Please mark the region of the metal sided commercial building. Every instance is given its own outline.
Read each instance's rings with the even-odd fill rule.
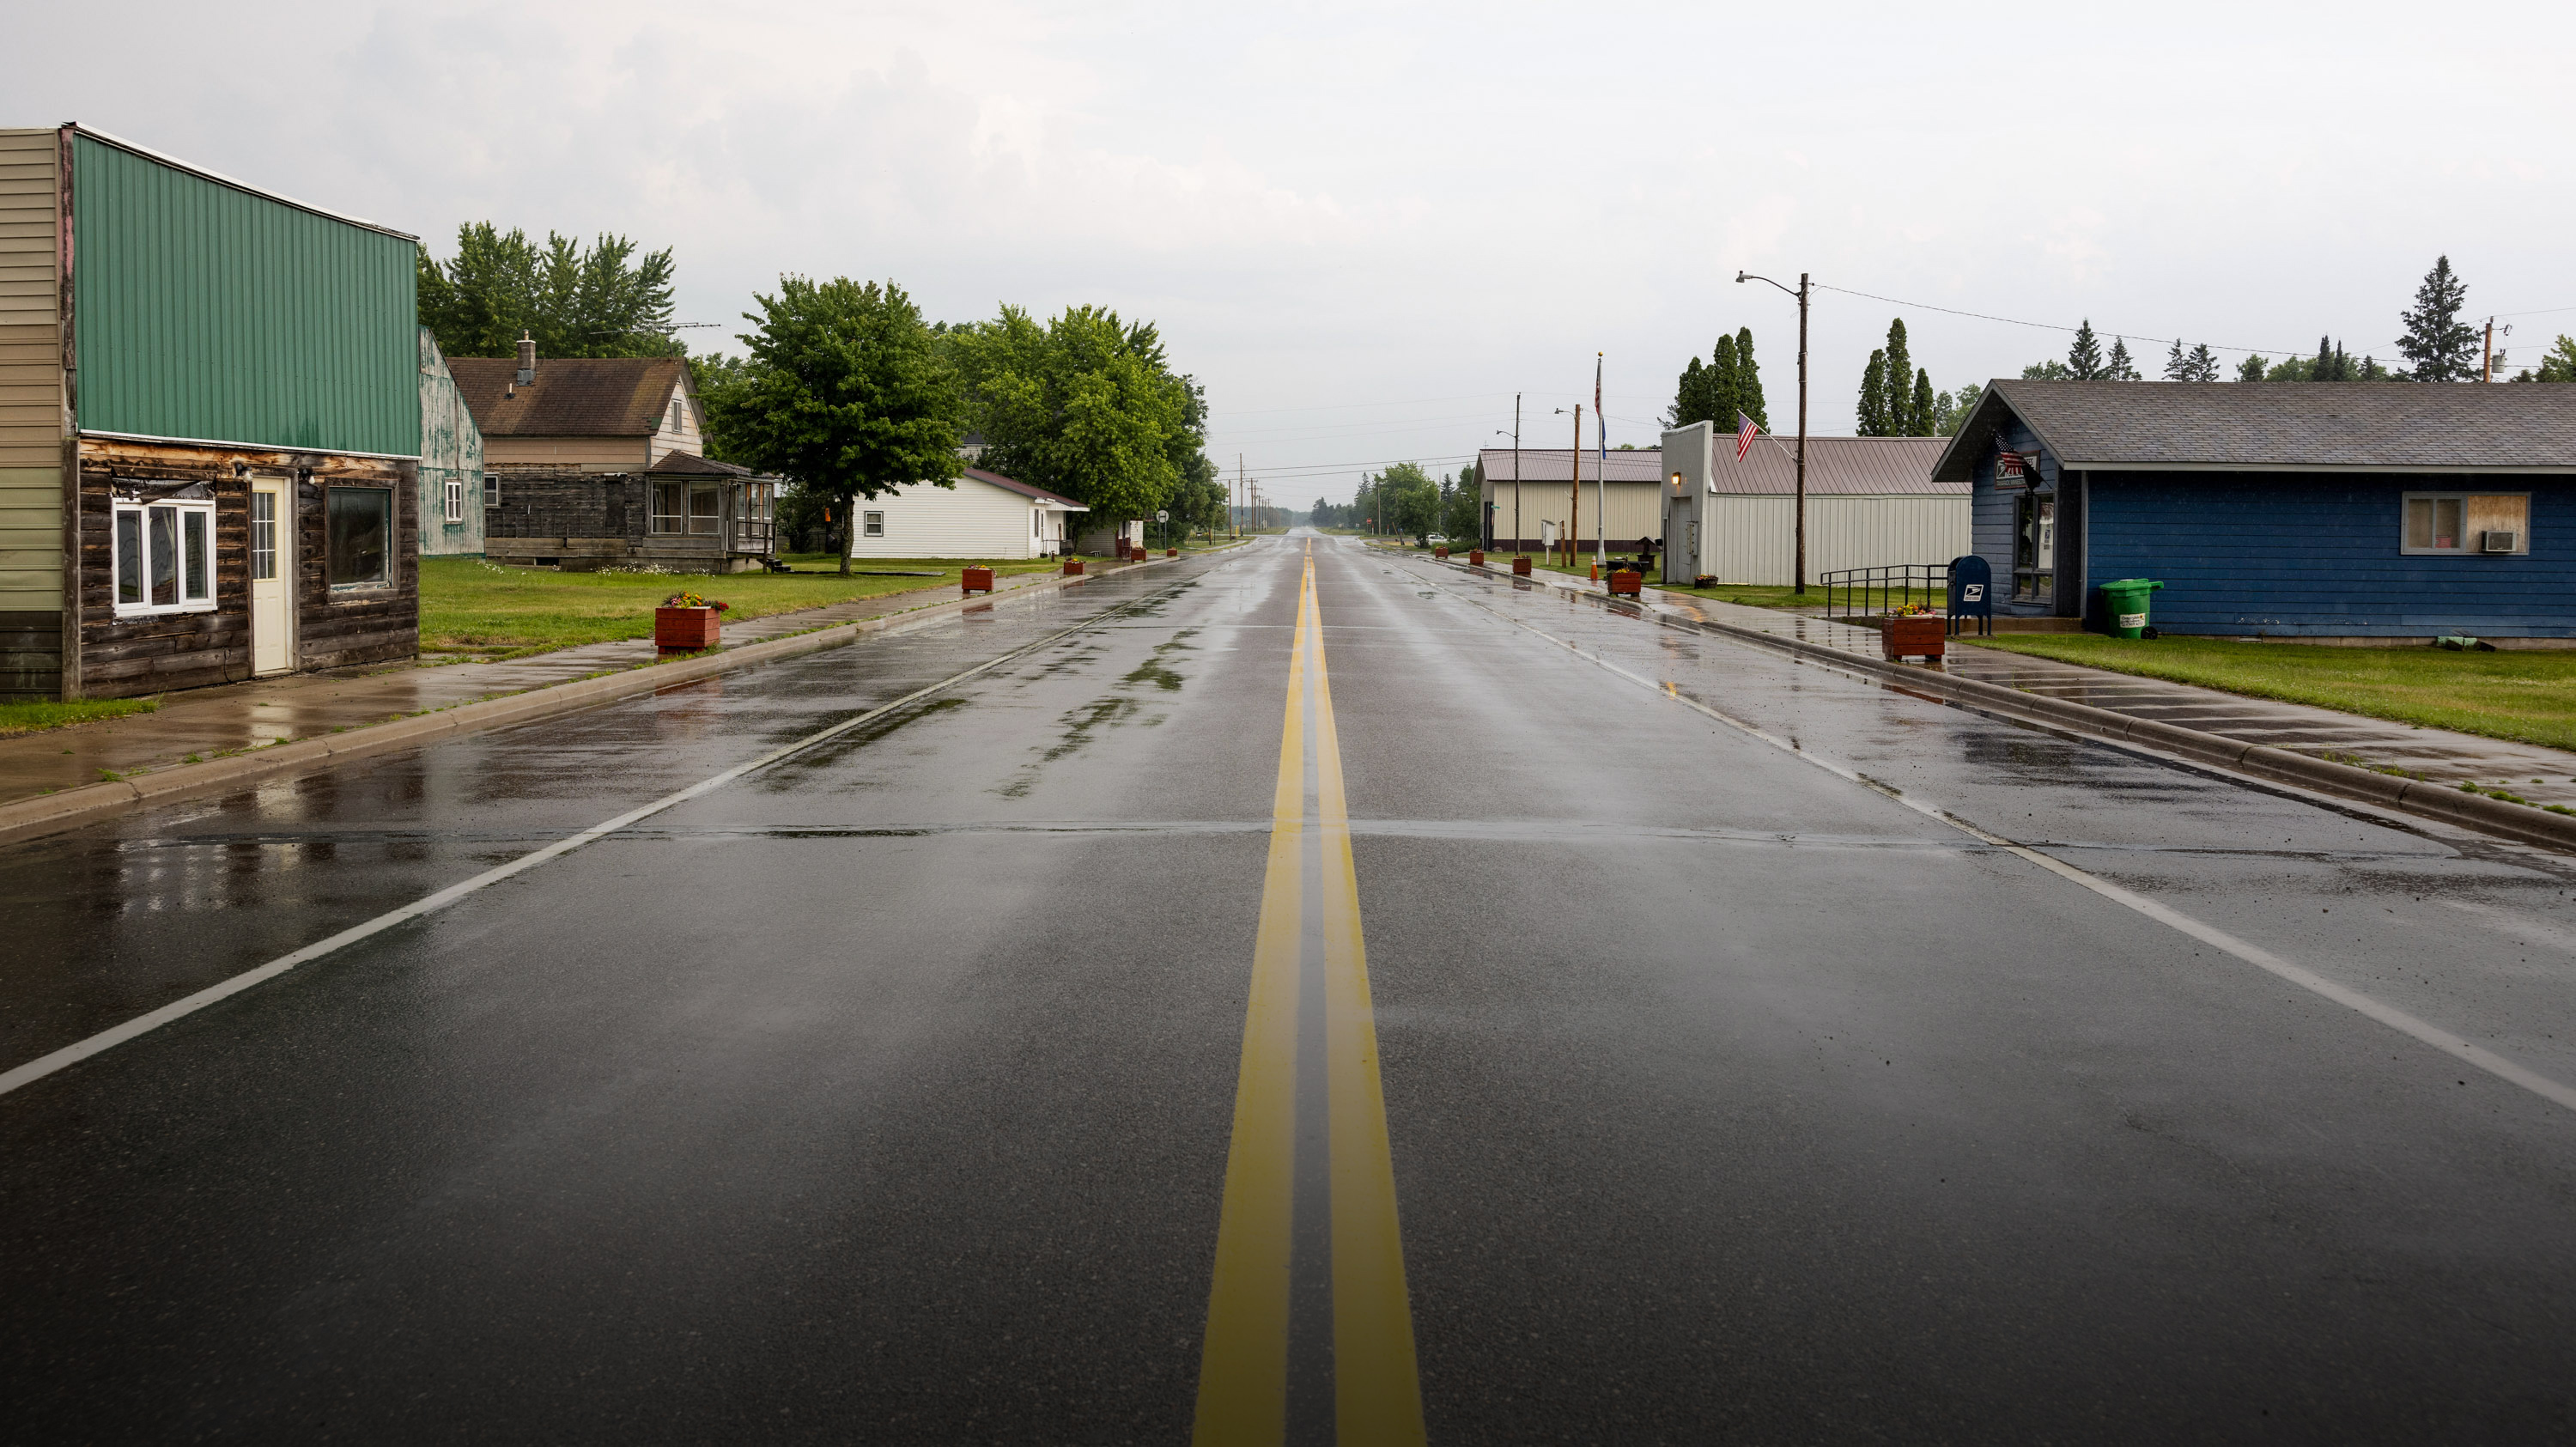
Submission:
[[[1505,552],[1528,552],[1563,543],[1572,532],[1580,549],[1589,552],[1604,535],[1602,515],[1606,499],[1608,550],[1630,551],[1641,538],[1655,538],[1661,547],[1661,458],[1654,449],[1613,449],[1606,454],[1606,474],[1601,453],[1586,449],[1503,448],[1480,451],[1478,469],[1485,508],[1484,548]],[[1579,463],[1581,493],[1579,502],[1572,496]]]
[[[1807,444],[1807,581],[1831,571],[1899,564],[1945,564],[1969,549],[1970,488],[1932,475],[1949,439],[1904,437],[1809,437]],[[1660,455],[1668,460],[1663,580],[1681,585],[1709,575],[1726,584],[1789,586],[1796,581],[1797,497],[1796,441],[1763,434],[1738,458],[1735,435],[1704,422],[1664,434]]]
[[[417,652],[418,467],[423,359],[416,319],[414,237],[282,198],[77,126],[0,130],[0,695],[23,699],[134,696],[279,672],[405,658]]]
[[[2160,632],[2383,644],[2460,632],[2500,642],[2576,639],[2576,384],[2045,382],[1993,381],[1934,471],[1937,478],[1972,485],[1976,552],[1992,566],[1998,614],[2079,619],[2100,626],[2099,585],[2131,577],[2157,579],[2151,618]]]

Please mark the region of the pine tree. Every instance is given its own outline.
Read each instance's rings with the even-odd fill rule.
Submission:
[[[2261,355],[2255,354],[2247,357],[2238,364],[2236,380],[2240,382],[2260,382],[2265,380],[2269,364]]]
[[[1734,338],[1722,334],[1712,349],[1712,362],[1709,376],[1708,415],[1719,431],[1732,431],[1735,425],[1735,409],[1741,388],[1740,367]]]
[[[1886,391],[1885,429],[1880,435],[1896,436],[1913,435],[1913,391],[1911,382],[1916,370],[1911,360],[1906,331],[1901,318],[1891,320],[1885,350],[1884,376]]]
[[[1743,415],[1748,416],[1761,428],[1768,430],[1769,426],[1763,393],[1755,360],[1753,337],[1749,327],[1740,329],[1736,337],[1737,388],[1734,405]],[[1732,414],[1723,420],[1730,429],[1740,424]]]
[[[1912,393],[1909,419],[1903,435],[1914,436],[1928,436],[1939,435],[1939,408],[1942,395],[1936,392],[1925,369],[1918,369]]]
[[[1705,386],[1704,370],[1699,358],[1692,356],[1678,378],[1676,396],[1667,418],[1668,427],[1678,429],[1702,419],[1700,409]]]
[[[2412,369],[2407,378],[2425,382],[2472,382],[2480,378],[2479,329],[2457,319],[2465,303],[2466,288],[2442,255],[2415,292],[2415,308],[2400,314],[2406,330],[2398,345]]]
[[[2217,382],[2220,376],[2219,362],[2206,342],[2197,344],[2186,359],[2189,373],[2187,380],[2198,382]]]
[[[1885,350],[1872,351],[1865,367],[1858,400],[1857,435],[1871,437],[1889,435],[1889,413],[1887,391],[1887,359]]]
[[[2191,380],[2188,374],[2189,363],[2181,342],[2177,337],[2170,350],[2164,368],[2164,379],[2171,381]]]
[[[2116,337],[2102,374],[2107,380],[2132,381],[2142,380],[2126,347],[2124,339]]]
[[[2106,367],[2098,339],[2087,318],[2083,321],[2069,350],[2066,362],[2067,371],[2072,380],[2101,380],[2106,374]]]

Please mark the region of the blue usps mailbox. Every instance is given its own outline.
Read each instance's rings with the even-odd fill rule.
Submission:
[[[1947,605],[1948,633],[1954,637],[1960,633],[1963,619],[1973,617],[1979,620],[1979,635],[1992,634],[1992,593],[1990,564],[1982,556],[1966,555],[1954,559],[1949,566],[1949,581]]]

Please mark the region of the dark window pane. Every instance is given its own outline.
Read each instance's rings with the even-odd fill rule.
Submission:
[[[150,591],[149,601],[156,606],[178,603],[176,558],[177,548],[177,508],[157,505],[147,510],[148,572]]]
[[[142,516],[140,510],[122,509],[115,513],[115,537],[117,602],[121,605],[140,605],[143,601],[143,566],[144,558]]]
[[[268,580],[276,577],[276,494],[262,491],[252,494],[252,577],[257,580]]]
[[[203,509],[186,509],[180,518],[185,545],[182,560],[183,593],[187,602],[207,601],[210,597],[211,551],[209,538],[211,513]]]
[[[388,581],[392,523],[392,494],[384,489],[332,488],[327,493],[326,509],[328,582],[337,585]]]

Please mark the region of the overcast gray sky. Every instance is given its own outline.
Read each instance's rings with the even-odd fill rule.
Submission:
[[[1916,359],[1946,389],[2064,353],[2065,334],[1939,313],[1932,306],[2280,353],[2313,350],[2321,332],[2384,358],[2419,277],[2441,252],[2466,276],[2475,313],[2510,313],[2518,362],[2576,323],[2569,160],[2576,5],[1478,5],[928,4],[337,4],[12,6],[14,31],[49,41],[0,104],[10,125],[77,120],[265,186],[420,233],[444,256],[461,221],[625,235],[677,249],[681,319],[729,323],[784,271],[896,279],[937,319],[1093,301],[1160,324],[1177,364],[1205,382],[1215,420],[1209,450],[1231,470],[1238,452],[1279,502],[1348,497],[1362,469],[1411,458],[1448,471],[1510,424],[1513,392],[1526,392],[1524,442],[1562,446],[1604,352],[1612,442],[1653,443],[1677,371],[1725,330],[1752,326],[1775,426],[1794,426],[1794,305],[1769,288],[1731,283],[1738,267],[1911,302],[1818,293],[1811,428],[1849,433],[1858,374],[1893,314],[1906,317]],[[2161,343],[2131,344],[2152,374]]]

